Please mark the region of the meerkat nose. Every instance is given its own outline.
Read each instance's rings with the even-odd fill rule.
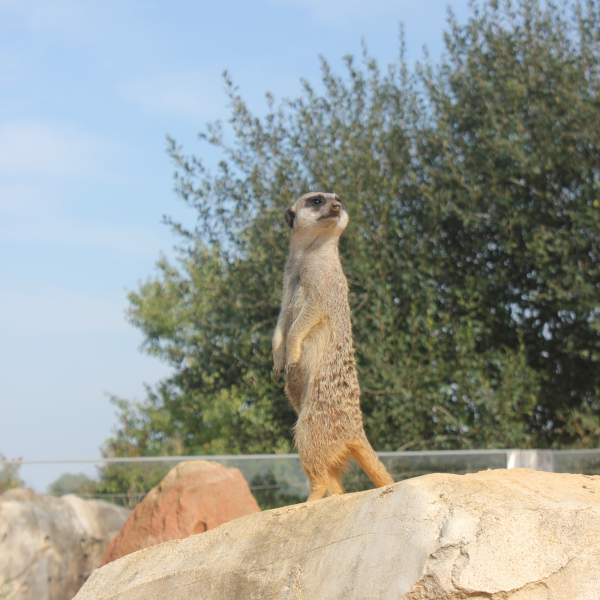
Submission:
[[[339,210],[341,207],[341,203],[336,201],[332,203],[332,208],[335,210]]]

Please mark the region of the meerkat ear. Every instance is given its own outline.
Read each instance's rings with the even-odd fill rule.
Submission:
[[[291,208],[288,208],[285,213],[285,220],[289,227],[293,229],[293,226],[296,214]]]

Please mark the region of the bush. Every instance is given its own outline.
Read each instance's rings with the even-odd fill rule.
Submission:
[[[3,464],[0,470],[0,494],[14,488],[18,488],[23,486],[23,482],[19,476],[20,465],[17,461],[13,463]],[[6,461],[7,459],[4,455],[0,454],[0,461]]]

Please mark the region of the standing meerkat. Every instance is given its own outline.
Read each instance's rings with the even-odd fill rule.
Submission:
[[[291,229],[290,254],[284,273],[282,305],[273,339],[274,372],[286,372],[286,393],[298,415],[295,431],[295,441],[303,468],[312,486],[308,502],[321,499],[328,488],[331,494],[343,494],[340,472],[350,458],[354,457],[377,487],[393,484],[393,480],[370,445],[365,435],[360,404],[360,389],[355,365],[347,282],[339,259],[338,246],[339,238],[348,223],[348,215],[337,194],[309,193],[300,198],[285,212],[285,219]]]

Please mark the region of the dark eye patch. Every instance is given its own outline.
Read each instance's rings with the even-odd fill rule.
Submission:
[[[324,201],[323,197],[319,196],[318,196],[311,199],[311,203],[316,206],[324,203]]]
[[[293,229],[294,222],[296,214],[291,208],[288,208],[285,213],[285,220],[289,227]]]

